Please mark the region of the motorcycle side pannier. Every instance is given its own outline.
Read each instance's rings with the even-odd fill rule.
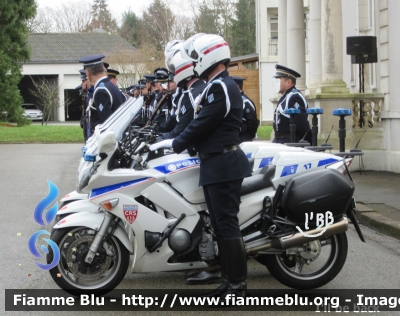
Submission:
[[[345,213],[351,201],[355,187],[353,182],[346,176],[334,170],[328,169],[323,169],[294,177],[288,181],[282,196],[281,205],[281,209],[290,219],[299,223],[304,223],[306,218],[304,214],[308,213],[309,222],[312,223],[316,221],[317,212],[325,214],[328,211],[332,212],[334,218],[340,216]],[[313,217],[311,221],[310,214],[313,211]]]

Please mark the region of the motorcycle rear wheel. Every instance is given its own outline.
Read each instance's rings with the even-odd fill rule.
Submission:
[[[96,231],[86,227],[67,227],[69,228],[54,230],[50,238],[58,245],[60,252],[60,260],[57,266],[49,271],[51,276],[60,288],[73,295],[89,294],[102,295],[112,290],[121,282],[125,275],[129,266],[130,254],[123,244],[114,236],[111,237],[106,245],[102,244],[99,248],[92,264],[85,263],[84,259],[93,240]],[[54,254],[50,246],[47,258],[47,263],[52,262]]]
[[[289,255],[283,254],[259,256],[256,260],[266,266],[273,277],[283,284],[294,289],[307,290],[318,288],[328,283],[335,278],[342,268],[347,258],[348,246],[347,238],[345,233],[336,235],[298,246],[306,251],[312,248],[321,252],[314,260],[309,262],[300,255]]]

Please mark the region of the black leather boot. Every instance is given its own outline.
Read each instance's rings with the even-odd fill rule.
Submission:
[[[203,271],[190,275],[186,278],[186,284],[189,285],[197,285],[206,284],[221,283],[221,274],[220,269],[215,269],[217,270],[209,271]]]
[[[224,245],[223,244],[223,239],[219,237],[217,237],[217,241],[218,245],[219,255],[221,270],[221,281],[222,283],[218,288],[211,292],[205,294],[201,296],[203,297],[218,297],[225,292],[228,288],[228,280],[227,259],[227,253]]]
[[[237,297],[239,296],[244,297],[246,296],[247,288],[247,256],[243,240],[242,238],[234,238],[230,239],[223,239],[222,244],[223,249],[224,247],[224,255],[226,255],[226,259],[228,275],[228,286],[224,293],[222,293],[220,297],[224,299],[228,294],[233,294]]]

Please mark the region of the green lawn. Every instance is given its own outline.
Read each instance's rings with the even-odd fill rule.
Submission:
[[[257,131],[258,139],[265,139],[270,140],[270,136],[273,129],[273,127],[271,126],[259,126]]]
[[[83,142],[83,134],[81,126],[51,126],[33,125],[21,127],[5,124],[0,124],[0,143],[79,143]]]
[[[52,125],[50,126],[32,125],[21,127],[0,123],[0,143],[79,143],[83,142],[83,134],[82,129],[78,126],[56,126]],[[258,139],[265,139],[269,140],[272,129],[272,126],[260,126],[257,131]]]

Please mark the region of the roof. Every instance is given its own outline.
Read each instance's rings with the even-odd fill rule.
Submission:
[[[258,53],[254,53],[252,54],[244,55],[236,57],[231,58],[231,64],[239,62],[239,61],[246,62],[258,61]]]
[[[135,48],[117,34],[99,33],[46,33],[44,34],[38,33],[28,35],[28,42],[31,48],[31,55],[30,60],[26,63],[77,63],[80,58],[88,55],[99,54],[103,54],[107,57],[116,47],[122,50],[130,50],[135,51]]]

